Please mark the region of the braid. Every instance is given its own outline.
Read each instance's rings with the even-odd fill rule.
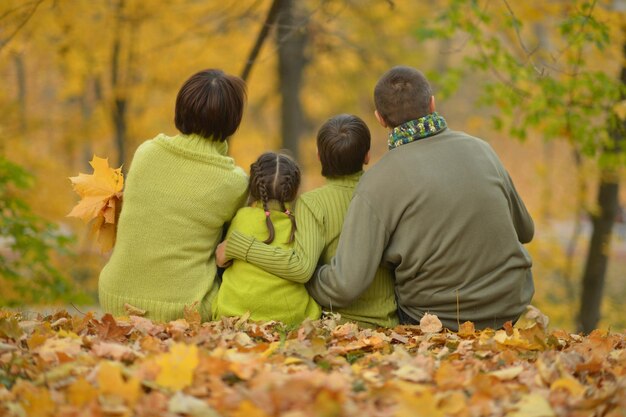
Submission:
[[[269,234],[268,238],[263,242],[267,244],[273,242],[275,234],[274,228],[270,216],[270,212],[268,206],[268,202],[269,200],[265,184],[261,181],[259,181],[258,188],[260,194],[263,207],[265,214],[265,219]]]
[[[285,202],[291,201],[295,200],[300,183],[301,175],[300,170],[297,164],[289,158],[284,158],[291,163],[285,163],[281,166],[283,167],[280,177],[280,185],[281,189],[280,196],[281,206],[284,212],[289,218],[291,222],[291,230],[289,239],[287,243],[290,243],[294,241],[295,233],[297,229],[297,226],[295,217],[291,211],[286,209]]]
[[[292,227],[289,239],[287,243],[293,242],[296,229],[296,221],[294,215],[286,208],[285,203],[295,200],[300,183],[301,174],[300,169],[296,162],[286,155],[270,152],[266,152],[259,157],[250,167],[250,192],[249,203],[256,201],[261,201],[265,214],[267,227],[269,232],[269,237],[263,243],[272,243],[275,237],[275,230],[269,214],[270,213],[268,204],[270,200],[277,200],[281,205],[282,210],[290,219]]]

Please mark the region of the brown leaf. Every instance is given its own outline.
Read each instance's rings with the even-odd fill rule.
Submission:
[[[93,325],[95,326],[98,337],[103,340],[109,340],[121,342],[126,340],[126,336],[132,328],[130,326],[126,326],[118,325],[115,319],[111,314],[107,313],[108,314],[103,315],[101,321],[95,320],[97,319],[92,320]]]

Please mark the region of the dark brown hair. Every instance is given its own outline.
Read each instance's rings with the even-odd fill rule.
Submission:
[[[389,70],[380,78],[375,87],[374,92],[374,100],[376,108],[379,114],[387,124],[391,128],[398,126],[411,120],[417,119],[430,113],[430,99],[433,94],[430,84],[424,75],[416,69],[406,66],[396,66]]]
[[[237,76],[229,75],[218,69],[207,69],[194,74],[183,84],[178,93],[175,106],[175,126],[182,134],[196,134],[217,141],[224,141],[236,131],[241,121],[246,97],[246,86],[244,81]]]
[[[292,227],[288,243],[293,241],[296,228],[295,218],[292,212],[286,208],[285,203],[295,200],[299,189],[301,177],[300,169],[296,161],[284,154],[269,152],[265,152],[250,166],[250,201],[261,201],[263,205],[269,236],[263,243],[271,243],[274,239],[274,228],[269,215],[268,201],[273,200],[277,200],[281,205],[281,210],[291,219]]]
[[[364,160],[370,148],[371,137],[369,129],[363,120],[356,116],[347,114],[341,114],[328,119],[319,130],[317,136],[317,146],[322,167],[322,175],[325,177],[333,177],[352,174],[357,172],[363,169]]]

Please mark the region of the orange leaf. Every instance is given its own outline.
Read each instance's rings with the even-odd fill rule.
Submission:
[[[472,321],[466,321],[460,325],[458,332],[458,335],[462,337],[467,337],[474,336],[475,332],[475,327]]]
[[[268,414],[267,414],[248,400],[243,400],[239,405],[237,409],[232,412],[233,417],[268,417]]]
[[[442,389],[450,389],[463,388],[463,384],[465,383],[465,374],[457,369],[454,365],[447,361],[442,361],[439,367],[435,373],[435,381],[438,387]]]

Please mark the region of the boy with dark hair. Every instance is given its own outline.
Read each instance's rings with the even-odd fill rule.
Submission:
[[[448,129],[444,118],[435,112],[435,103],[430,86],[422,73],[411,67],[394,67],[382,76],[374,89],[375,114],[380,124],[389,129],[389,151],[360,180],[347,213],[335,257],[320,269],[308,285],[309,291],[322,306],[346,307],[368,287],[381,263],[393,265],[400,322],[415,325],[425,313],[436,314],[446,328],[457,330],[460,323],[471,320],[478,329],[502,327],[507,320],[515,322],[525,310],[534,293],[530,256],[522,245],[533,238],[534,224],[508,173],[491,147],[484,141],[464,133]]]
[[[369,163],[370,135],[368,127],[359,117],[343,114],[329,119],[320,129],[317,136],[318,155],[322,166],[322,174],[327,180],[326,185],[301,195],[296,204],[295,213],[298,226],[293,251],[269,246],[251,237],[233,232],[223,246],[218,247],[217,256],[218,264],[224,264],[227,258],[244,260],[285,279],[302,283],[307,282],[313,274],[318,263],[329,263],[335,253],[345,215],[355,187],[363,173],[363,164]],[[374,273],[369,285],[353,302],[338,309],[328,306],[333,311],[339,312],[343,319],[355,321],[365,327],[392,327],[398,324],[392,271],[379,266]]]

